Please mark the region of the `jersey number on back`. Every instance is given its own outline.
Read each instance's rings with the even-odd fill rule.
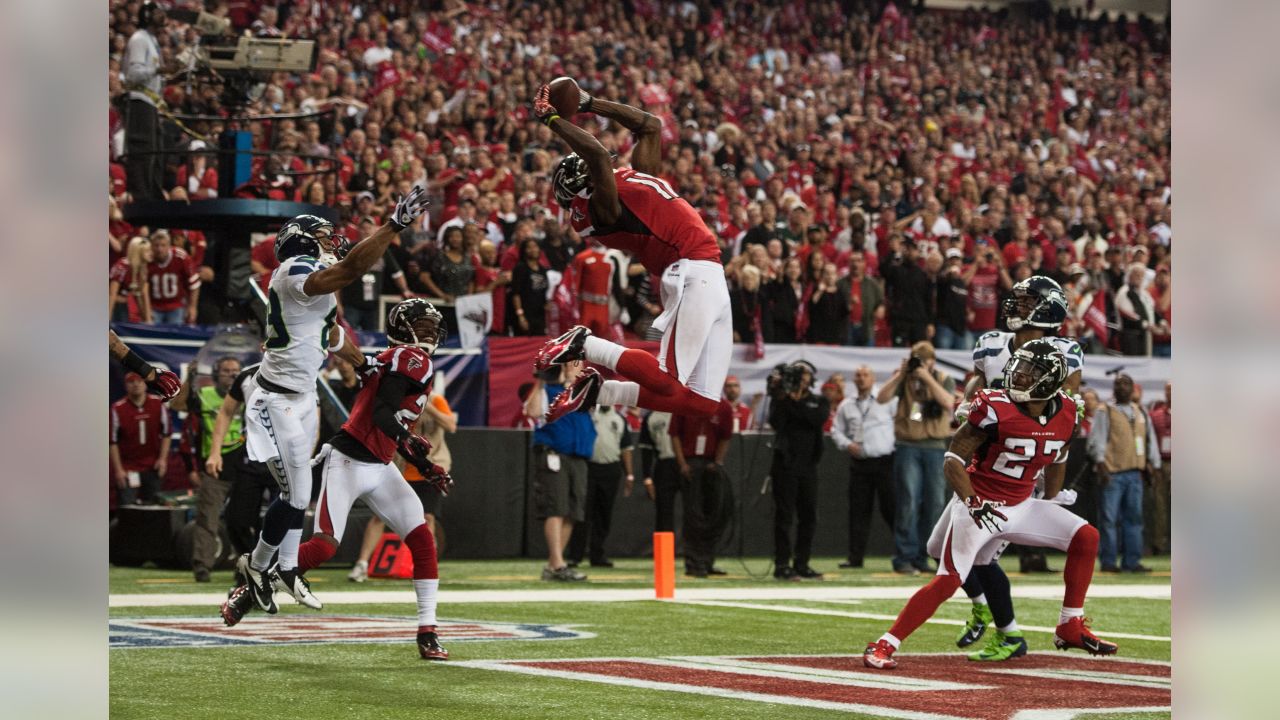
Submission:
[[[1004,446],[1008,449],[1000,453],[993,465],[993,469],[1002,474],[1015,479],[1021,479],[1026,469],[1025,464],[1035,457],[1039,442],[1035,439],[1010,437],[1005,439]],[[1050,440],[1044,442],[1042,454],[1056,456],[1066,443],[1059,440]]]
[[[640,184],[651,188],[661,196],[664,200],[672,200],[678,198],[678,194],[674,191],[668,182],[663,179],[643,173],[635,172],[624,181]]]

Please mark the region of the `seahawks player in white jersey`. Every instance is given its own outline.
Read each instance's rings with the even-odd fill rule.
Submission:
[[[246,578],[249,591],[258,607],[269,614],[278,611],[273,596],[273,583],[286,589],[299,603],[315,609],[322,608],[297,569],[298,548],[306,509],[311,499],[312,479],[310,462],[318,431],[316,380],[328,353],[355,347],[336,323],[336,292],[365,274],[384,254],[392,239],[426,210],[425,190],[416,185],[397,205],[389,221],[352,249],[327,220],[311,215],[301,215],[282,225],[275,242],[275,255],[282,265],[274,271],[269,285],[267,326],[263,360],[245,407],[246,448],[250,459],[266,463],[280,487],[280,495],[268,508],[255,550],[240,559],[237,568]],[[276,570],[269,569],[278,550],[279,556]]]
[[[965,388],[965,400],[955,413],[962,420],[968,413],[969,404],[978,391],[986,387],[1001,388],[1004,383],[1004,369],[1015,350],[1033,340],[1043,339],[1049,342],[1066,357],[1068,377],[1061,388],[1069,394],[1076,394],[1080,385],[1083,365],[1083,352],[1077,340],[1053,336],[1067,318],[1068,310],[1066,295],[1056,281],[1042,276],[1033,276],[1016,284],[1003,307],[1007,325],[1012,332],[991,331],[979,337],[973,352],[974,373]],[[988,624],[994,624],[998,630],[982,650],[968,655],[972,661],[1001,661],[1022,656],[1028,651],[1026,641],[1016,624],[1007,576],[999,565],[998,554],[995,561],[983,566],[975,566],[962,587],[974,603],[972,615],[957,641],[959,647],[967,647],[982,638]],[[1072,497],[1072,493],[1062,495],[1065,503]]]

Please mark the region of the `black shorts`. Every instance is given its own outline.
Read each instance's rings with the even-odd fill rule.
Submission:
[[[440,517],[440,508],[442,496],[439,491],[428,482],[424,480],[422,481],[414,481],[408,483],[420,500],[426,514],[430,514],[437,518]]]

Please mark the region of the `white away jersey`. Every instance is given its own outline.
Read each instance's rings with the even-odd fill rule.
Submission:
[[[984,376],[987,388],[1003,388],[1003,371],[1012,354],[1011,343],[1015,335],[1010,332],[991,331],[980,336],[975,345],[973,356],[974,367]],[[1047,336],[1042,338],[1050,342],[1065,356],[1068,369],[1068,376],[1083,369],[1083,352],[1078,342],[1071,338]]]
[[[330,331],[335,322],[337,308],[335,295],[327,294],[309,297],[302,291],[307,275],[326,267],[319,260],[304,255],[285,260],[273,273],[269,284],[267,325],[265,349],[259,375],[271,383],[299,392],[314,391],[319,372],[326,359]]]

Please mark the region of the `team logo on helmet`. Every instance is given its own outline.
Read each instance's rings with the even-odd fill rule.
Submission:
[[[421,298],[412,298],[396,304],[388,314],[387,327],[388,340],[393,344],[419,347],[432,354],[447,336],[447,330],[443,316],[430,302]]]
[[[1028,402],[1048,400],[1058,393],[1069,374],[1065,357],[1049,340],[1040,339],[1028,342],[1014,352],[1004,369],[1004,382],[1007,394],[1014,402]]]
[[[562,207],[568,208],[575,196],[589,185],[590,179],[585,160],[575,153],[571,153],[563,158],[556,166],[552,179],[556,202]]]
[[[314,215],[299,215],[283,225],[277,233],[274,250],[277,260],[282,262],[291,257],[306,256],[314,257],[329,265],[336,263],[339,258],[336,253],[346,240],[335,233],[333,223]]]
[[[1052,279],[1042,276],[1032,276],[1014,285],[1011,296],[1005,301],[1004,311],[1008,328],[1015,332],[1025,327],[1039,328],[1048,331],[1057,330],[1067,320],[1068,308],[1066,296],[1060,285]]]

